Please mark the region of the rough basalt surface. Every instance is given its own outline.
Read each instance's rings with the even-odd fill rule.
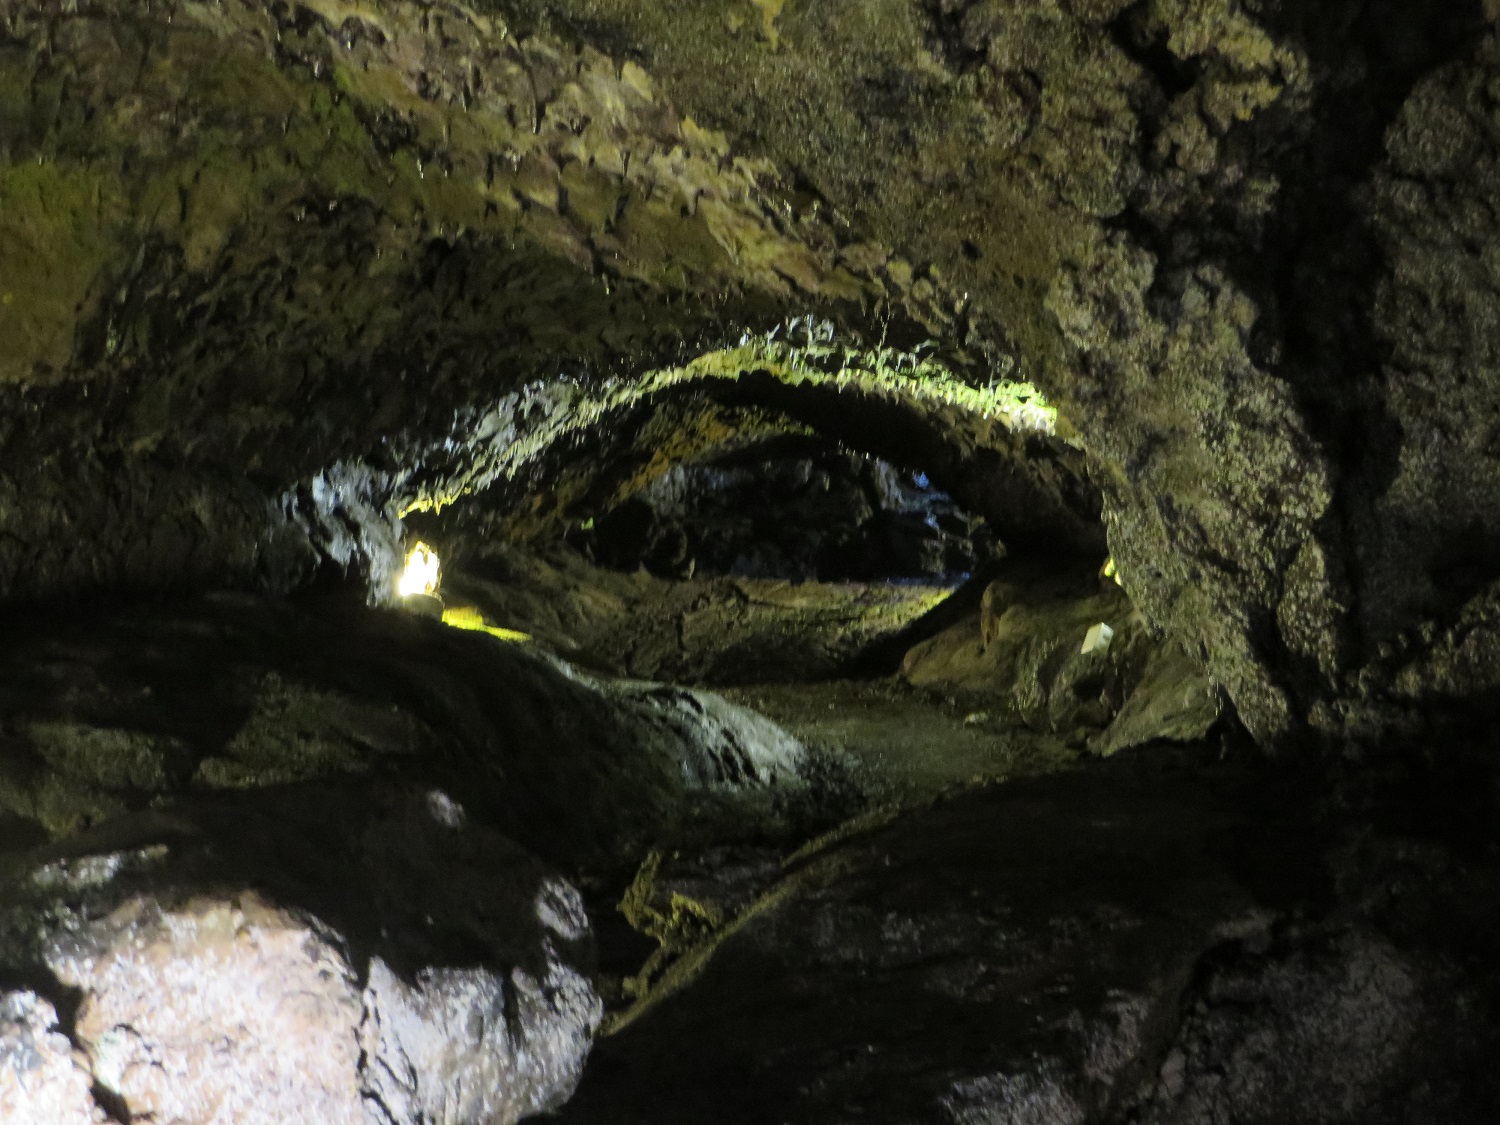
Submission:
[[[221,596],[176,603],[145,603],[101,617],[86,613],[11,618],[0,662],[4,756],[0,763],[0,811],[56,836],[73,834],[116,816],[206,791],[250,791],[291,784],[399,777],[452,790],[472,813],[568,871],[633,867],[646,850],[719,834],[773,834],[813,828],[838,811],[809,782],[823,767],[805,746],[769,721],[710,693],[648,682],[601,680],[585,676],[543,651],[389,610],[367,610],[357,598],[331,597],[290,604],[267,597]]]
[[[401,507],[505,458],[485,411],[571,410],[566,387],[640,376],[812,311],[870,345],[933,340],[966,380],[1032,379],[1050,395],[1082,447],[1127,588],[1154,628],[1169,630],[1202,659],[1256,736],[1271,744],[1311,725],[1336,738],[1420,729],[1423,708],[1404,689],[1495,575],[1493,365],[1491,22],[1480,3],[1242,3],[1237,0],[885,0],[871,5],[499,0],[477,9],[419,3],[75,5],[9,0],[0,11],[0,331],[5,335],[1,588],[14,592],[209,582],[287,587],[329,568],[367,573],[385,590]],[[977,492],[1007,487],[1004,474],[969,476]]]
[[[458,563],[504,543],[545,541],[595,520],[681,467],[739,456],[758,442],[797,437],[867,453],[922,473],[972,513],[981,516],[1010,549],[1025,553],[1106,555],[1099,491],[1090,483],[1084,453],[1053,434],[1012,431],[1002,420],[946,404],[817,385],[788,386],[764,371],[752,371],[737,379],[691,382],[608,412],[598,423],[542,443],[535,454],[487,488],[435,513],[412,513],[406,526],[440,544]]]
[[[1163,739],[1190,743],[1202,740],[1221,715],[1221,700],[1201,669],[1175,641],[1152,638],[1141,617],[1117,585],[1089,574],[1027,574],[1024,567],[1001,564],[998,575],[986,588],[977,611],[911,649],[902,660],[901,676],[912,684],[961,696],[987,719],[1000,717],[1064,737],[1071,743],[1105,754]]]
[[[545,1112],[582,1124],[1492,1125],[1500,1119],[1500,727],[1500,0],[0,0],[0,1120],[24,1122],[509,1122]],[[698,575],[681,504],[630,551],[628,516],[693,474],[776,441],[924,472],[953,506],[900,513],[929,547],[982,517],[994,539],[952,598],[921,568],[840,539],[861,585]],[[392,607],[403,553],[421,535],[444,556],[448,625]],[[800,503],[818,539],[869,521],[828,473]],[[788,513],[786,477],[761,471],[723,519]]]
[[[1305,1123],[1359,1125],[1489,1121],[1500,1093],[1483,1062],[1494,1042],[1483,962],[1496,934],[1491,910],[1449,898],[1457,884],[1482,897],[1494,876],[1493,858],[1471,864],[1446,844],[1370,830],[1280,781],[1264,782],[1240,764],[1207,764],[1198,749],[1123,755],[1084,771],[964,793],[822,841],[783,866],[752,906],[726,909],[726,924],[682,954],[641,1006],[601,1040],[563,1120],[570,1123],[843,1122],[951,1122],[955,1125]],[[727,865],[724,879],[659,879],[659,903],[689,887],[703,904],[736,902],[738,869]],[[1385,851],[1381,862],[1351,862],[1357,850]],[[1444,889],[1433,897],[1420,886],[1440,877]],[[1450,931],[1430,924],[1439,915],[1456,923]]]
[[[639,66],[586,46],[511,35],[501,22],[455,6],[273,7],[235,4],[57,6],[9,2],[4,9],[0,198],[5,202],[0,330],[6,335],[7,456],[53,471],[8,478],[7,529],[27,546],[5,560],[4,588],[18,592],[100,583],[259,579],[284,586],[325,556],[344,566],[377,565],[398,482],[420,467],[439,472],[457,407],[488,403],[527,378],[677,357],[684,347],[770,321],[794,294],[812,304],[880,295],[884,281],[839,264],[836,245],[811,243],[780,205],[771,167],[736,157],[723,139],[680,115]],[[353,532],[353,550],[297,550],[319,516]],[[349,481],[335,467],[347,459],[361,462]]]
[[[603,1008],[588,978],[592,956],[588,921],[578,891],[508,841],[467,822],[463,807],[440,791],[400,794],[348,788],[267,792],[112,824],[109,839],[78,841],[62,855],[44,856],[8,882],[0,925],[0,958],[10,976],[39,982],[5,994],[0,1060],[0,1112],[19,1125],[77,1125],[102,1119],[277,1123],[305,1119],[331,1123],[510,1122],[559,1106],[575,1087]]]

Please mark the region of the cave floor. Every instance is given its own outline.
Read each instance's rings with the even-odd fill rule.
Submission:
[[[1076,766],[1082,754],[1056,736],[1036,732],[951,697],[913,687],[896,677],[874,679],[757,685],[719,690],[729,699],[767,716],[808,744],[835,751],[847,759],[856,781],[873,802],[916,802],[954,787],[1043,774]]]
[[[777,579],[736,577],[660,578],[641,570],[626,573],[596,566],[568,548],[555,545],[535,551],[493,545],[485,556],[444,577],[443,595],[451,606],[473,606],[496,625],[524,632],[565,660],[603,674],[708,686],[820,681],[835,678],[879,655],[883,646],[949,597],[952,586],[917,583],[794,582]]]
[[[777,862],[763,862],[760,893],[711,933],[699,933],[635,1009],[616,1010],[562,1119],[570,1125],[683,1125],[1005,1123],[1429,1122],[1492,1121],[1496,1092],[1488,1078],[1490,960],[1500,929],[1488,899],[1498,873],[1495,857],[1461,856],[1413,824],[1372,826],[1336,806],[1353,795],[1317,771],[1267,762],[1245,748],[1219,742],[1136,750],[1045,776],[968,786],[881,816],[866,816]],[[734,903],[753,860],[743,853],[658,871],[656,895]]]
[[[920,801],[954,786],[1048,772],[1076,764],[1081,752],[1059,736],[1033,730],[1003,715],[995,700],[913,686],[890,672],[925,617],[942,607],[955,588],[921,583],[829,583],[729,577],[665,580],[644,572],[622,573],[593,565],[566,548],[531,551],[495,547],[481,565],[446,579],[445,594],[451,603],[473,605],[491,622],[530,634],[536,644],[565,660],[607,675],[654,679],[708,688],[771,719],[820,753],[840,761],[868,805]]]
[[[123,894],[173,907],[250,887],[334,924],[346,949],[409,965],[471,965],[478,949],[513,949],[486,902],[500,869],[539,873],[514,845],[577,886],[593,952],[577,954],[604,1020],[589,1054],[579,1008],[536,1015],[535,1043],[568,1043],[584,1075],[576,1097],[554,1073],[539,1101],[580,1125],[1076,1122],[1493,1122],[1500,1097],[1477,1060],[1492,1058],[1500,864],[1493,829],[1493,769],[1417,789],[1398,775],[1267,760],[1228,734],[1100,757],[975,709],[974,699],[886,678],[821,678],[789,661],[786,680],[699,688],[579,671],[538,639],[522,644],[365,604],[345,591],[290,600],[231,595],[18,613],[6,622],[0,659],[0,971],[30,982],[73,938],[37,936],[34,918],[108,918]],[[119,889],[26,878],[60,856],[154,856]],[[633,609],[648,633],[675,612],[682,589],[634,575],[621,582],[658,591],[609,626],[624,635]],[[722,626],[699,635],[696,656],[731,650],[747,634]],[[465,872],[458,884],[424,867],[445,851]],[[6,924],[7,895],[47,897]],[[780,619],[783,636],[825,623],[815,615]],[[602,596],[580,586],[564,607]]]
[[[1259,789],[1254,770],[1193,749],[1096,762],[1065,774],[998,785],[975,785],[847,826],[774,866],[776,880],[731,925],[699,942],[638,1009],[614,1021],[596,1048],[578,1095],[562,1112],[568,1123],[916,1122],[934,1120],[979,1121],[1070,1122],[1152,1096],[1148,1063],[1163,1058],[1196,963],[1210,949],[1253,937],[1268,945],[1272,918],[1233,867]],[[734,888],[681,864],[669,888],[702,901]]]

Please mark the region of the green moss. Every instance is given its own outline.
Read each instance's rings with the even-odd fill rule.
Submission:
[[[965,4],[961,50],[987,58],[982,68],[954,67],[932,49],[936,34],[923,5],[897,0],[845,5],[794,4],[762,11],[748,3],[706,4],[677,0],[642,5],[631,0],[488,0],[520,32],[539,27],[565,38],[587,29],[590,38],[638,57],[681,109],[800,176],[864,237],[920,263],[940,262],[948,291],[971,295],[974,312],[987,317],[1014,344],[1030,370],[1059,379],[1066,373],[1067,357],[1044,301],[1058,267],[1089,217],[1122,211],[1141,139],[1131,101],[1143,78],[1100,25],[1084,23],[1053,5]],[[924,306],[923,315],[942,319],[948,313]]]
[[[321,323],[303,342],[357,340],[393,294],[350,282],[358,270],[389,279],[404,256],[408,266],[428,239],[485,238],[501,275],[525,249],[570,265],[568,284],[529,289],[511,277],[471,277],[487,296],[431,305],[437,317],[472,315],[474,323],[447,338],[501,330],[538,354],[637,355],[697,332],[717,311],[700,306],[666,312],[651,290],[730,298],[755,290],[772,298],[880,299],[881,283],[838,266],[829,247],[814,251],[774,214],[774,196],[761,197],[765,167],[732,159],[723,138],[675,115],[639,66],[618,67],[596,52],[571,53],[532,39],[521,46],[502,30],[458,21],[447,30],[494,51],[474,79],[430,66],[452,42],[436,43],[416,9],[383,6],[360,11],[387,30],[386,44],[344,48],[318,27],[288,38],[278,58],[264,50],[269,26],[259,10],[190,7],[178,21],[142,17],[129,51],[89,24],[70,25],[77,65],[90,71],[87,90],[35,74],[33,55],[0,55],[0,87],[30,103],[28,128],[45,164],[61,146],[93,152],[97,179],[119,197],[108,217],[87,213],[69,175],[38,189],[27,161],[6,174],[3,276],[30,278],[26,295],[12,293],[4,376],[20,378],[76,366],[80,326],[110,337],[109,358],[131,348],[144,360],[164,339],[132,309],[133,324],[101,325],[97,297],[134,273],[145,246],[159,262],[179,252],[191,289],[222,284],[224,270],[278,269],[322,238],[328,248],[321,278],[297,281],[307,305],[258,310],[283,320],[258,332]],[[335,219],[306,224],[308,205],[362,203],[384,223],[379,239],[341,243]],[[632,309],[592,282],[600,268],[638,283]]]
[[[72,355],[74,326],[90,315],[102,295],[99,282],[102,269],[119,249],[118,226],[122,209],[115,183],[99,168],[41,158],[0,168],[0,309],[0,381],[10,381],[46,371],[61,372]]]

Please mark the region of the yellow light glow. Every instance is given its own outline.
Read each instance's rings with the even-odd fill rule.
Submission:
[[[530,634],[493,625],[474,607],[461,606],[445,608],[442,618],[444,624],[461,629],[485,632],[502,640],[510,642],[526,642],[532,639]]]
[[[437,592],[440,576],[440,565],[438,555],[426,543],[418,542],[408,552],[404,569],[398,584],[398,593],[403,597],[418,594],[433,595]]]

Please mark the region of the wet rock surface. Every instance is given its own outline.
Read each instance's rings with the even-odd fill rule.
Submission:
[[[972,699],[914,687],[897,678],[877,680],[837,680],[808,684],[760,684],[728,691],[733,699],[767,715],[811,747],[823,747],[844,764],[845,774],[871,804],[879,806],[917,803],[959,786],[1049,773],[1075,765],[1085,750],[1051,734],[1020,726],[998,709],[975,711]]]
[[[582,898],[572,886],[509,841],[467,822],[461,805],[440,791],[402,792],[348,785],[267,791],[113,821],[104,835],[77,840],[8,880],[0,913],[0,960],[10,978],[38,980],[48,1002],[23,989],[9,992],[0,1104],[9,1123],[64,1125],[95,1120],[99,1109],[125,1120],[281,1122],[509,1122],[561,1105],[576,1083],[603,1008],[589,980],[593,953]]]

